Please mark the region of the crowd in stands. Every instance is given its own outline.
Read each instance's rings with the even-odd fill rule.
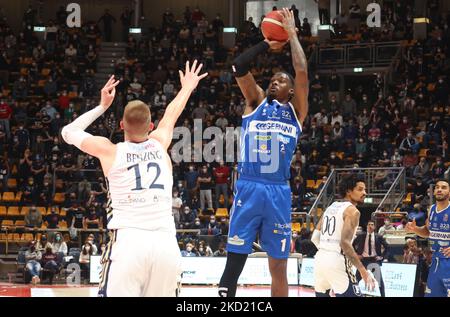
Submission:
[[[101,229],[106,227],[106,185],[97,159],[83,153],[61,141],[60,129],[80,114],[96,105],[98,89],[94,76],[101,35],[97,22],[87,22],[80,28],[68,29],[64,24],[64,19],[60,11],[56,19],[48,24],[44,39],[40,41],[32,30],[34,14],[24,14],[23,30],[14,34],[4,18],[0,24],[0,165],[2,192],[22,192],[16,204],[22,209],[28,208],[24,220],[27,228],[76,229]],[[310,205],[309,192],[317,194],[321,187],[307,187],[307,179],[319,185],[334,167],[405,167],[411,196],[401,209],[410,215],[423,214],[424,221],[430,198],[428,185],[449,174],[448,131],[450,110],[449,101],[449,16],[433,12],[428,38],[423,41],[410,41],[406,44],[393,82],[385,86],[381,74],[339,93],[339,78],[335,72],[323,77],[310,71],[309,110],[291,167],[292,211],[307,211]],[[118,59],[115,66],[115,76],[121,80],[112,109],[87,129],[91,134],[109,137],[115,142],[123,141],[123,132],[117,127],[124,104],[137,98],[149,104],[155,126],[161,118],[165,108],[179,90],[178,69],[188,60],[200,59],[209,75],[192,96],[177,125],[188,128],[194,136],[194,119],[201,119],[203,130],[214,125],[223,129],[240,127],[245,104],[243,97],[231,73],[231,61],[244,50],[262,39],[260,30],[251,19],[243,23],[232,49],[222,47],[221,34],[224,23],[219,14],[211,20],[197,7],[193,11],[188,6],[182,16],[177,17],[169,10],[164,13],[161,26],[149,28],[147,37],[134,37],[126,32],[131,12],[127,11],[122,21],[127,45],[126,55]],[[233,201],[232,190],[238,176],[236,156],[231,160],[222,158],[210,163],[173,162],[173,212],[177,229],[195,229],[178,233],[183,256],[225,256],[224,237],[228,231],[228,213]],[[399,6],[400,1],[394,1],[394,7],[384,6],[383,27],[378,32],[364,27],[349,28],[337,18],[337,35],[351,33],[354,41],[411,39],[412,6]],[[293,74],[290,51],[287,46],[282,52],[269,53],[258,57],[250,69],[258,84],[265,88],[274,73],[283,69]],[[293,231],[293,251],[312,254],[308,228]],[[87,234],[82,238],[83,244],[79,262],[87,265],[88,255],[99,249],[104,240],[100,234],[93,245]],[[305,20],[299,29],[302,46],[309,58],[316,45]],[[389,173],[380,171],[375,180],[378,188],[388,188],[393,181]],[[55,234],[70,244],[76,234]],[[45,255],[30,251],[30,261],[36,261]],[[52,253],[67,253],[67,246],[62,250],[52,244]],[[216,239],[206,241],[198,238],[197,231],[202,236],[212,236]],[[50,256],[45,256],[44,267],[52,261]],[[39,252],[51,250],[45,246]]]

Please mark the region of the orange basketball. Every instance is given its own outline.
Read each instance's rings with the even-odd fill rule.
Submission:
[[[282,25],[282,16],[279,11],[271,11],[266,15],[261,24],[261,30],[264,37],[269,40],[274,41],[284,42],[288,40],[288,34]]]

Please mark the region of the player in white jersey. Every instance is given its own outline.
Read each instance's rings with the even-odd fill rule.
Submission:
[[[352,271],[352,264],[358,269],[368,289],[373,290],[375,283],[373,276],[369,274],[359,259],[352,245],[359,222],[360,213],[356,205],[363,202],[366,195],[364,181],[360,180],[355,175],[345,176],[339,185],[339,193],[345,197],[343,201],[333,203],[326,209],[313,234],[312,240],[319,249],[315,257],[314,273],[316,297],[328,297],[331,289],[337,297],[352,297],[361,295],[356,278]]]
[[[153,128],[149,106],[139,100],[130,102],[126,105],[120,126],[124,131],[125,142],[114,144],[107,138],[89,135],[84,130],[110,107],[115,95],[115,88],[119,82],[112,76],[101,91],[101,100],[100,105],[81,116],[62,129],[62,136],[66,142],[74,145],[84,152],[99,158],[109,187],[108,229],[112,231],[112,237],[102,257],[101,281],[99,287],[99,296],[175,296],[181,271],[180,263],[181,257],[176,237],[174,219],[172,215],[172,187],[173,183],[171,162],[167,150],[171,143],[175,124],[197,84],[207,73],[199,75],[202,65],[195,60],[191,68],[187,61],[184,75],[180,70],[181,89],[176,97],[167,107],[165,113],[156,130],[152,132]]]

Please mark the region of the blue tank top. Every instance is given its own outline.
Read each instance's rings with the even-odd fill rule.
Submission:
[[[266,97],[259,106],[250,114],[243,116],[240,144],[240,158],[238,169],[241,176],[262,181],[285,183],[290,177],[290,164],[297,145],[297,141],[301,133],[301,126],[296,115],[293,105],[290,103],[284,105],[275,100],[269,103]]]
[[[450,204],[443,210],[437,213],[436,205],[432,205],[430,210],[429,223],[429,229],[430,233],[429,240],[430,246],[433,252],[433,257],[446,258],[442,252],[443,249],[450,246],[450,224],[449,220],[450,216]]]

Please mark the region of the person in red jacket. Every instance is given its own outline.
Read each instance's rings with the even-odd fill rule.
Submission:
[[[0,125],[2,125],[6,134],[8,139],[10,138],[10,125],[9,123],[11,118],[12,110],[11,108],[6,101],[7,100],[2,99],[1,101],[0,99]]]
[[[215,200],[216,208],[219,208],[219,199],[221,194],[223,194],[224,198],[224,207],[228,209],[228,185],[230,173],[230,169],[227,165],[226,167],[223,160],[222,159],[219,163],[219,167],[215,168],[213,172],[215,179]]]

